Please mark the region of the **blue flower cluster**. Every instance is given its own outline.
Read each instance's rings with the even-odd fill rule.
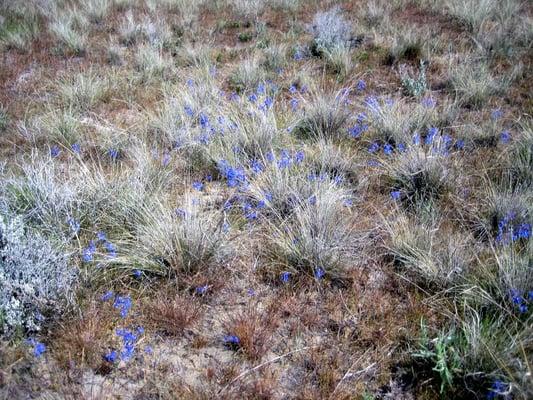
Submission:
[[[503,111],[500,109],[493,109],[491,112],[491,119],[494,121],[496,121],[502,118],[503,116]]]
[[[510,296],[513,304],[517,307],[520,313],[526,313],[528,310],[528,305],[533,302],[533,290],[531,290],[526,293],[522,293],[516,289],[512,289],[510,292]]]
[[[79,221],[73,218],[68,218],[67,222],[73,234],[76,235],[79,233],[80,229],[81,226]]]
[[[53,145],[50,149],[50,156],[53,158],[57,158],[60,154],[61,152],[58,146],[57,145]]]
[[[489,400],[502,399],[510,399],[510,395],[509,390],[510,389],[509,384],[504,382],[500,380],[495,380],[487,395],[487,399]]]
[[[125,361],[129,361],[135,354],[136,346],[140,337],[144,332],[144,328],[139,326],[135,331],[128,329],[116,329],[116,335],[122,339],[122,348],[120,351],[120,353],[113,349],[104,355],[104,359],[109,363],[113,363],[118,360],[119,356],[121,360]],[[148,346],[149,351],[145,350],[147,352],[151,352]]]
[[[200,128],[200,132],[196,139],[199,144],[208,145],[212,138],[218,135],[224,135],[227,129],[232,130],[237,129],[237,124],[232,121],[227,121],[225,117],[221,115],[217,116],[218,117],[211,116],[202,111],[195,112],[190,105],[185,105],[184,108],[185,113],[191,120],[192,124]],[[177,142],[174,145],[175,148],[180,148],[183,143]],[[167,164],[170,159],[168,156],[164,159]]]
[[[440,153],[447,156],[452,149],[461,150],[464,146],[464,140],[455,140],[447,134],[440,133],[438,128],[434,127],[430,127],[425,134],[422,135],[416,131],[412,137],[412,145],[417,146],[422,145],[431,146],[432,153]],[[407,150],[407,143],[381,143],[375,140],[368,148],[368,153],[376,153],[383,146],[383,151],[385,155],[392,155],[394,151],[403,152]],[[385,107],[389,108],[394,104],[394,100],[389,98],[382,101],[374,96],[370,96],[365,99],[365,104],[370,114],[379,115]],[[360,113],[357,118],[356,124],[347,131],[352,138],[357,138],[369,128],[367,123],[368,117],[366,113]],[[433,108],[436,104],[435,100],[431,98],[424,98],[421,103],[428,108]]]
[[[199,181],[196,181],[192,183],[192,187],[196,190],[198,191],[202,191],[204,187],[204,185],[203,183]]]
[[[108,148],[108,154],[111,159],[112,160],[114,161],[118,159],[120,153],[118,149],[114,148],[110,148],[109,150]]]
[[[357,115],[357,116],[355,124],[350,128],[348,129],[348,133],[350,137],[354,138],[358,138],[359,137],[368,130],[369,126],[366,122],[367,118],[367,116],[365,113],[361,113]]]
[[[237,206],[241,209],[245,218],[250,221],[258,219],[260,210],[264,209],[268,203],[273,201],[272,194],[265,190],[263,199],[257,199],[255,195],[251,196],[253,200],[249,196],[243,195],[236,195],[226,201],[224,205],[224,210],[228,210]],[[240,193],[245,193],[248,189],[249,183],[245,168],[241,166],[232,166],[225,159],[218,162],[218,168],[221,174],[226,180],[229,187],[234,187],[238,188]],[[300,150],[291,152],[285,149],[280,151],[277,155],[272,152],[268,152],[265,156],[265,163],[273,166],[281,170],[299,165],[305,160],[305,153]],[[265,171],[265,167],[264,163],[258,160],[252,160],[247,168],[255,175],[261,174]],[[312,178],[317,179],[316,175],[312,175]],[[327,173],[323,175],[327,178]]]
[[[224,345],[228,348],[232,350],[237,350],[240,346],[240,339],[238,336],[229,334],[231,335],[224,335],[223,339],[222,340]]]
[[[132,301],[130,297],[128,296],[123,296],[117,295],[114,300],[113,307],[120,310],[120,315],[123,319],[127,317],[132,306]]]
[[[293,97],[290,98],[289,103],[290,107],[293,112],[297,111],[297,110],[299,106],[299,100],[295,97],[294,96],[299,92],[303,94],[307,92],[307,88],[306,86],[302,86],[300,90],[300,92],[296,86],[296,85],[292,84],[289,88],[289,92]]]
[[[130,329],[120,328],[116,330],[116,335],[122,340],[122,346],[120,350],[112,349],[102,357],[109,363],[114,363],[118,360],[128,361],[134,356],[139,339],[144,333],[144,327],[139,326],[135,329]],[[105,302],[113,299],[113,307],[120,310],[120,315],[123,319],[127,317],[132,306],[132,299],[128,296],[115,295],[113,291],[110,290],[102,295],[101,300]],[[153,352],[150,346],[146,346],[144,351],[149,354]]]
[[[41,357],[42,355],[46,350],[46,345],[41,342],[40,342],[33,338],[30,338],[26,340],[27,344],[33,347],[33,351],[32,352],[35,357]]]
[[[128,296],[115,295],[113,291],[107,291],[101,298],[102,301],[106,302],[114,298],[113,305],[114,308],[120,310],[120,315],[123,319],[127,317],[132,306],[132,299]]]
[[[233,166],[229,164],[226,160],[221,160],[217,163],[217,167],[220,173],[224,178],[226,180],[229,187],[239,187],[247,185],[247,180],[245,172],[243,167],[239,166]]]
[[[397,201],[401,199],[401,191],[399,190],[393,190],[395,191],[391,191],[390,195],[393,200]]]
[[[427,108],[435,108],[437,104],[436,100],[432,97],[431,96],[427,96],[422,99],[421,102],[422,105]]]
[[[511,139],[511,135],[509,131],[503,131],[500,135],[500,139],[503,144],[507,144],[509,143]]]
[[[508,212],[498,223],[498,229],[496,237],[496,243],[507,244],[520,240],[520,239],[527,240],[531,237],[531,224],[518,220],[515,212]]]
[[[195,292],[196,294],[201,296],[206,294],[209,288],[209,287],[206,283],[206,285],[199,286],[195,288]]]
[[[412,138],[412,146],[418,146],[425,145],[431,147],[432,152],[444,155],[449,155],[450,151],[454,148],[458,150],[462,149],[464,146],[464,141],[460,140],[454,141],[452,137],[446,134],[439,134],[439,130],[433,127],[428,130],[426,135],[422,137],[419,133],[415,133]],[[398,143],[394,145],[390,143],[383,143],[383,153],[388,156],[392,155],[396,151],[400,153],[407,151],[407,146],[403,143]],[[380,150],[381,146],[380,142],[374,141],[368,148],[368,152],[372,154],[376,153]],[[437,136],[440,140],[436,140]]]
[[[71,148],[73,152],[77,154],[81,154],[81,148],[80,144],[76,143],[75,143],[71,145]]]
[[[101,231],[97,233],[97,240],[91,240],[88,246],[83,250],[82,254],[82,258],[84,262],[88,263],[93,261],[97,248],[97,244],[103,246],[107,254],[107,258],[115,258],[117,254],[116,252],[116,248],[114,244],[108,240],[105,233]]]
[[[314,275],[317,280],[323,279],[322,278],[325,276],[325,272],[321,267],[317,267],[314,272]]]
[[[305,53],[302,49],[298,48],[294,51],[293,58],[296,61],[300,61],[304,59],[305,57]]]

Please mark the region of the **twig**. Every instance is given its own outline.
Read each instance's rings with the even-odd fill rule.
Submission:
[[[344,375],[338,383],[332,393],[333,394],[336,392],[342,383],[350,374],[350,372],[355,365],[367,354],[369,350],[367,349],[357,360],[353,362],[349,369],[348,369]],[[368,368],[371,366],[367,367]]]
[[[225,386],[216,393],[219,394],[226,390],[230,386],[243,377],[254,371],[259,369],[267,365],[277,361],[286,357],[290,355],[310,348],[315,346],[307,346],[302,348],[294,350],[274,358],[245,371],[240,374]]]

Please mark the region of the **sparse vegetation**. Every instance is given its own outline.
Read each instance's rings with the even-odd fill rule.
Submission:
[[[90,399],[468,399],[532,399],[533,238],[533,131],[531,93],[532,3],[518,0],[331,0],[9,0],[0,2],[0,367],[0,398]]]

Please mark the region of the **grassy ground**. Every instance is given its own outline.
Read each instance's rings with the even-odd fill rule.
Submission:
[[[249,0],[0,0],[0,398],[58,399],[524,399],[533,397],[533,244],[531,226],[533,217],[532,30],[532,5],[518,0]]]

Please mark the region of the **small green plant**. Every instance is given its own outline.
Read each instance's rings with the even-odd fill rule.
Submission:
[[[461,360],[456,347],[458,338],[454,329],[447,332],[441,332],[433,339],[429,338],[427,326],[423,319],[421,322],[421,336],[419,340],[419,349],[413,353],[414,357],[419,358],[433,365],[432,370],[438,373],[441,382],[440,389],[441,394],[454,387],[454,379],[461,371]]]
[[[240,34],[239,32],[238,38],[240,42],[248,42],[252,40],[253,38],[253,34],[250,32],[241,32]]]
[[[402,85],[407,94],[416,97],[420,97],[428,90],[428,85],[426,79],[426,73],[427,63],[421,60],[420,63],[419,72],[417,76],[412,76],[405,65],[400,66],[399,72]]]

